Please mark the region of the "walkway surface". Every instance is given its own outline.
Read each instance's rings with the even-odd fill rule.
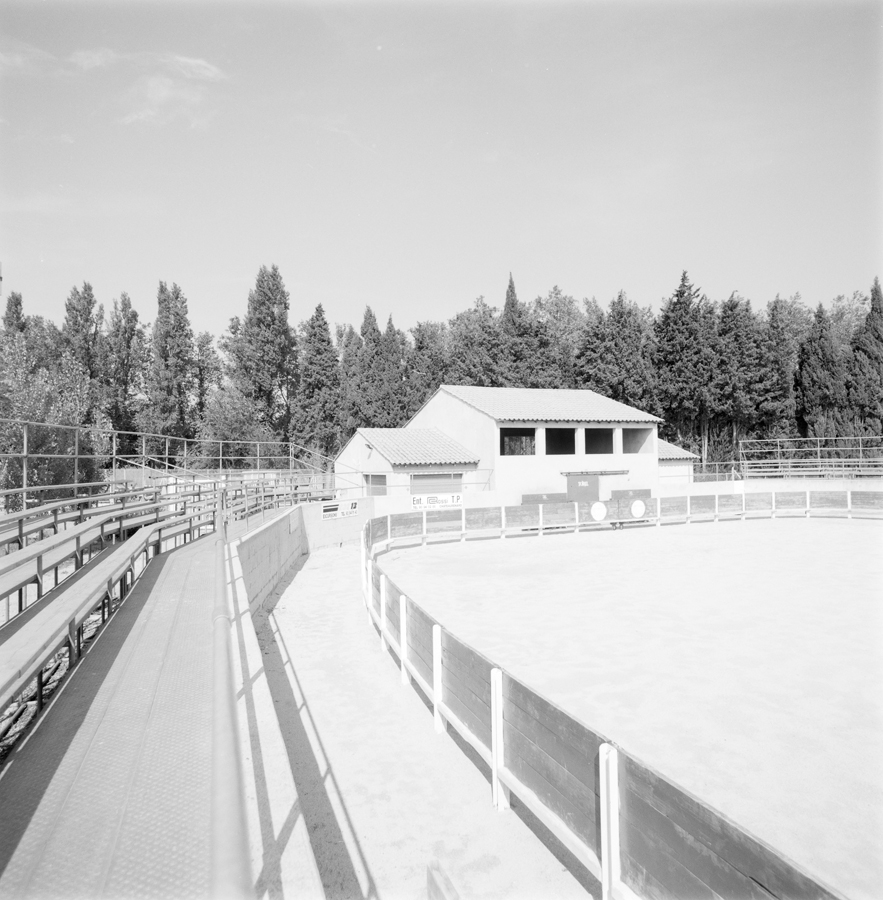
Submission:
[[[469,542],[393,551],[378,560],[396,585],[450,631],[563,708],[799,864],[806,871],[853,899],[875,900],[883,890],[883,521],[803,517]]]
[[[413,687],[401,685],[395,658],[381,651],[378,633],[369,622],[360,591],[358,546],[315,550],[303,566],[292,571],[251,622],[239,581],[237,635],[245,676],[240,701],[254,874],[259,897],[419,899],[426,896],[427,865],[436,861],[462,898],[573,898],[600,897],[600,886],[535,822],[536,835],[519,815],[531,819],[526,811],[495,812],[487,772],[468,757],[450,734],[435,734],[431,713]]]
[[[0,776],[0,898],[122,898],[126,897],[191,898],[208,894],[211,749],[212,608],[216,538],[210,535],[153,560],[29,736],[18,746]]]

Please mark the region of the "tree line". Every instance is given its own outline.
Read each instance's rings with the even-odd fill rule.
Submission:
[[[883,434],[883,298],[878,278],[867,295],[857,292],[810,311],[798,296],[776,297],[759,310],[736,293],[721,301],[711,300],[692,284],[686,271],[657,314],[620,293],[604,308],[593,299],[579,302],[556,287],[530,302],[519,300],[511,274],[501,308],[479,299],[447,321],[422,321],[405,333],[389,317],[383,330],[369,306],[359,327],[337,325],[333,335],[321,304],[305,322],[292,326],[289,295],[277,266],[261,267],[244,310],[216,340],[209,332],[193,333],[185,294],[177,284],[158,283],[156,317],[147,325],[124,292],[105,313],[88,282],[70,290],[61,327],[41,317],[26,315],[21,294],[8,294],[0,336],[0,417],[210,440],[241,441],[291,441],[330,460],[359,426],[403,426],[441,383],[542,388],[588,388],[664,418],[661,435],[709,460],[732,460],[741,438],[829,437]]]

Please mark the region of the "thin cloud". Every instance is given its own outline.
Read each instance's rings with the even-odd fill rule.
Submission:
[[[136,78],[123,93],[122,100],[128,111],[118,119],[123,125],[152,124],[163,124],[176,120],[185,120],[193,127],[204,127],[212,117],[212,111],[206,109],[210,86],[224,80],[226,76],[219,67],[203,59],[168,53],[148,52],[123,53],[106,48],[78,50],[69,57],[69,62],[82,71],[90,72],[112,67],[129,68]]]
[[[53,70],[57,67],[57,60],[53,55],[34,46],[22,42],[6,40],[0,50],[0,72],[29,74],[40,73]]]
[[[71,55],[70,60],[75,66],[87,71],[108,66],[124,58],[121,54],[106,48],[78,51]]]

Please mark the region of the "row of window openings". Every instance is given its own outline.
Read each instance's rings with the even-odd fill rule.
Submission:
[[[536,428],[500,428],[500,456],[520,456],[536,454]],[[576,451],[576,428],[546,428],[546,455],[574,455]],[[598,455],[613,454],[613,428],[585,428],[585,453]],[[622,430],[623,440],[623,454],[640,453],[649,451],[651,429],[628,428]]]

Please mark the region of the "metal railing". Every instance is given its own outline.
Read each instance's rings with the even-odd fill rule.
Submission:
[[[739,444],[739,464],[744,477],[786,477],[790,476],[811,477],[858,477],[883,475],[883,436],[855,436],[830,438],[788,438],[765,440],[742,440]]]

